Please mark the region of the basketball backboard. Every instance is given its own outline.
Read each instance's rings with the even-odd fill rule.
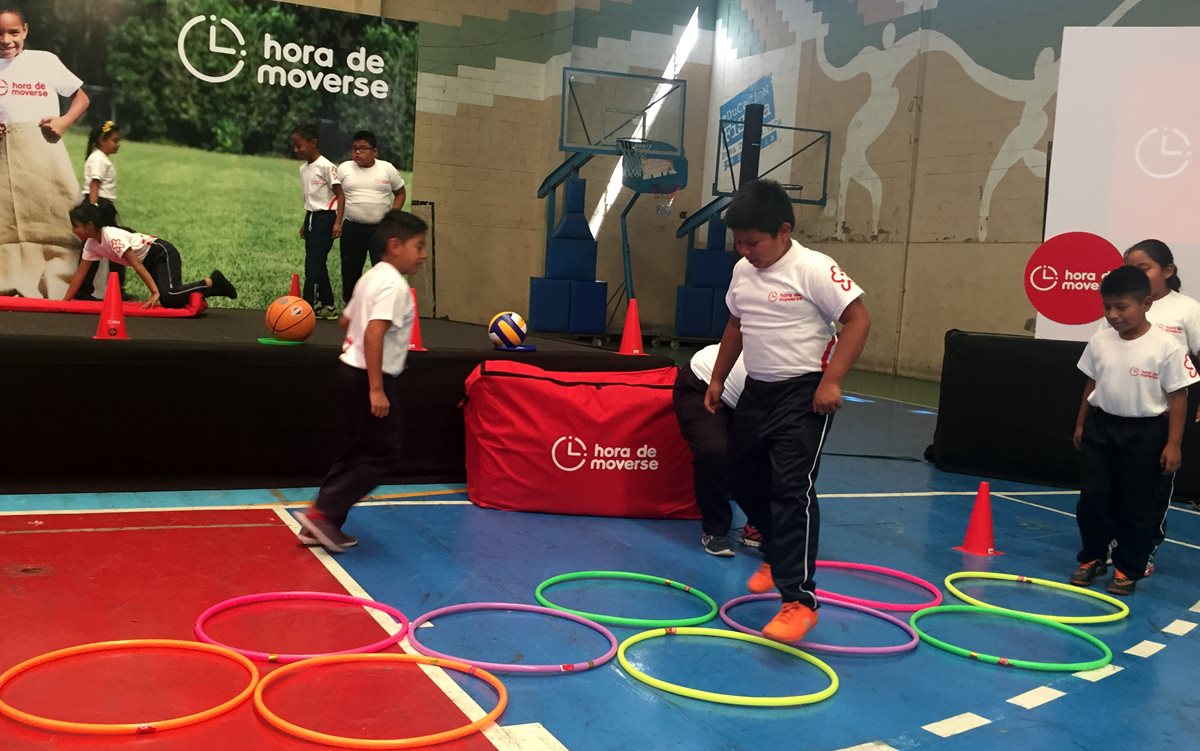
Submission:
[[[654,142],[653,156],[684,156],[684,125],[686,90],[686,80],[565,67],[563,74],[560,150],[568,152],[620,155],[616,140],[623,138],[647,139]]]
[[[828,198],[828,176],[831,135],[830,131],[763,123],[758,177],[771,179],[780,183],[788,193],[793,203],[824,206]],[[740,176],[743,120],[720,119],[717,131],[716,144],[717,161],[712,191],[715,196],[731,196],[737,189]]]

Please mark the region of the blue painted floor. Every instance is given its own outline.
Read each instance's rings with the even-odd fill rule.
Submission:
[[[1200,514],[1175,508],[1156,572],[1128,602],[1133,614],[1118,623],[1081,627],[1109,645],[1121,670],[1099,680],[980,664],[922,645],[911,653],[884,657],[852,657],[816,653],[838,673],[841,688],[831,699],[809,706],[774,709],[739,708],[678,697],[634,681],[613,662],[591,671],[547,676],[502,675],[512,697],[501,724],[541,723],[568,749],[829,749],[942,749],[1196,748],[1199,709],[1193,673],[1200,657],[1200,629],[1178,636],[1162,631],[1176,622],[1199,623]],[[699,546],[699,523],[505,513],[458,503],[457,486],[381,487],[378,501],[356,508],[347,527],[362,543],[336,560],[372,596],[414,616],[447,605],[478,601],[534,602],[534,589],[543,579],[569,571],[610,569],[641,572],[684,582],[722,602],[745,593],[744,582],[760,559],[746,547],[730,560],[707,556]],[[1072,569],[1078,540],[1073,517],[1075,493],[1002,481],[991,482],[995,539],[1004,556],[979,558],[958,553],[980,478],[942,473],[920,460],[937,418],[924,408],[867,398],[850,402],[836,420],[821,471],[821,558],[889,566],[940,584],[948,573],[965,570],[996,571],[1063,581]],[[828,680],[812,666],[772,650],[729,640],[679,636],[645,641],[630,650],[631,661],[655,677],[705,690],[736,694],[791,695],[820,691]],[[486,612],[445,617],[420,633],[423,642],[439,651],[496,662],[551,663],[584,661],[605,651],[605,640],[581,625],[533,614]],[[1052,662],[1091,661],[1098,652],[1086,642],[1009,619],[938,614],[921,621],[928,632],[981,653]],[[698,616],[706,607],[693,596],[656,585],[590,580],[553,586],[547,596],[567,607],[634,617],[660,618]],[[312,499],[312,488],[224,493],[0,497],[0,511],[261,504]],[[1077,595],[1012,583],[973,581],[961,585],[969,594],[1006,607],[1083,616],[1111,612],[1111,606]],[[905,638],[894,626],[828,605],[812,638],[834,644],[883,646]],[[910,604],[925,599],[919,588],[874,576],[823,569],[817,579],[822,589]],[[922,728],[970,713],[978,727],[944,737]],[[769,604],[750,604],[734,612],[746,624],[760,626],[774,613]],[[1054,700],[1028,710],[1008,701],[1042,686]],[[1145,641],[1163,646],[1148,657],[1125,653]],[[613,627],[619,640],[639,630]],[[492,696],[472,693],[480,704],[491,707]],[[478,689],[470,679],[458,681],[470,693]]]

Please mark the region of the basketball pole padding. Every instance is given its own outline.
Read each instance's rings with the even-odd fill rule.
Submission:
[[[93,338],[99,340],[125,340],[129,338],[127,334],[124,311],[122,302],[120,281],[116,271],[109,271],[103,303],[96,333]]]
[[[633,355],[645,355],[642,344],[642,339],[636,298],[630,297],[622,337],[618,354]]]
[[[994,534],[990,498],[990,487],[988,482],[984,481],[979,486],[964,540],[961,546],[956,546],[952,549],[972,555],[983,556],[997,556],[1005,554],[995,549]]]
[[[413,323],[411,337],[409,347],[410,351],[424,352],[428,350],[423,346],[419,320],[419,314],[416,291],[410,287],[410,292],[412,296],[413,306]]]

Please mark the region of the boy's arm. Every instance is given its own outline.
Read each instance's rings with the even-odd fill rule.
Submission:
[[[63,299],[68,301],[73,300],[79,289],[85,276],[90,268],[96,262],[89,260],[81,260],[74,274]]]
[[[859,297],[846,306],[839,320],[843,325],[836,347],[814,395],[813,406],[815,414],[831,414],[842,406],[841,382],[863,351],[870,328],[870,320],[868,311]]]
[[[1078,413],[1075,429],[1073,435],[1073,443],[1076,449],[1080,449],[1082,442],[1082,435],[1087,416],[1090,414],[1091,406],[1088,400],[1090,396],[1095,390],[1095,382],[1092,378],[1088,378],[1083,391],[1083,394]]]
[[[98,203],[100,186],[101,182],[99,179],[92,179],[89,184],[89,193],[88,200],[90,204],[95,205]]]
[[[150,293],[146,303],[143,304],[143,308],[152,308],[159,305],[160,297],[160,292],[153,278],[146,269],[142,262],[132,250],[126,252],[125,256],[129,262],[129,264],[143,281]]]
[[[742,352],[743,345],[739,318],[734,316],[730,315],[723,335],[714,366],[708,389],[705,395],[705,407],[711,413],[715,414],[721,406],[721,398],[724,388],[724,382]]]
[[[340,184],[336,184],[332,188],[336,198],[337,212],[332,232],[332,238],[338,238],[341,236],[345,207],[345,197],[344,192]]]
[[[1183,388],[1170,393],[1168,398],[1169,429],[1167,442],[1160,457],[1160,463],[1164,474],[1170,474],[1176,472],[1181,465],[1181,448],[1183,433],[1187,410],[1187,389]]]
[[[392,209],[402,209],[406,200],[406,187],[403,186],[394,192],[394,200],[392,204]]]
[[[59,138],[63,136],[68,128],[86,112],[90,103],[89,98],[81,86],[72,97],[70,106],[64,115],[57,117],[48,117],[42,118],[39,124],[49,130]]]
[[[391,325],[391,320],[371,320],[367,324],[364,335],[364,350],[366,361],[369,386],[369,395],[372,414],[379,418],[386,417],[390,410],[390,404],[383,387],[383,375],[382,364],[384,344],[384,336]]]

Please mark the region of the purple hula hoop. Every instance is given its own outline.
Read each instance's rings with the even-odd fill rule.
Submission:
[[[198,618],[194,628],[195,634],[200,641],[227,648],[254,660],[265,662],[284,664],[320,656],[377,652],[402,640],[410,629],[408,619],[400,611],[385,604],[374,601],[341,594],[320,592],[293,591],[289,592],[269,592],[235,597],[216,604],[204,611]],[[238,607],[262,602],[300,600],[325,601],[359,605],[386,613],[400,624],[398,632],[377,642],[361,647],[326,653],[302,654],[280,654],[241,649],[218,641],[207,634],[204,628],[205,623],[216,614]]]
[[[824,600],[853,604],[872,609],[900,612],[914,612],[939,605],[943,602],[943,596],[940,590],[930,582],[910,574],[890,568],[860,563],[816,560],[817,568],[833,568],[874,573],[895,578],[918,586],[933,594],[933,599],[925,603],[909,604],[883,602],[817,589],[815,594]]]
[[[884,655],[902,653],[915,649],[919,643],[919,637],[913,628],[899,619],[875,609],[843,601],[827,600],[824,604],[861,612],[889,623],[899,628],[909,636],[910,640],[902,645],[881,647],[853,647],[804,641],[797,642],[794,646],[815,651],[848,655]],[[720,609],[719,613],[721,618],[730,628],[751,635],[762,636],[761,632],[738,623],[728,613],[733,607],[749,602],[780,599],[779,593],[765,593],[748,595],[735,598],[725,603]]]
[[[418,652],[428,656],[452,660],[496,672],[544,673],[577,672],[600,666],[612,659],[619,647],[615,636],[601,624],[565,611],[527,604],[496,602],[480,602],[455,605],[430,611],[414,620],[409,635],[409,644]],[[608,640],[610,645],[608,651],[598,658],[573,664],[535,664],[527,665],[483,662],[437,652],[420,643],[416,635],[420,625],[441,616],[476,610],[512,610],[538,613],[566,619],[586,626],[598,632]]]

